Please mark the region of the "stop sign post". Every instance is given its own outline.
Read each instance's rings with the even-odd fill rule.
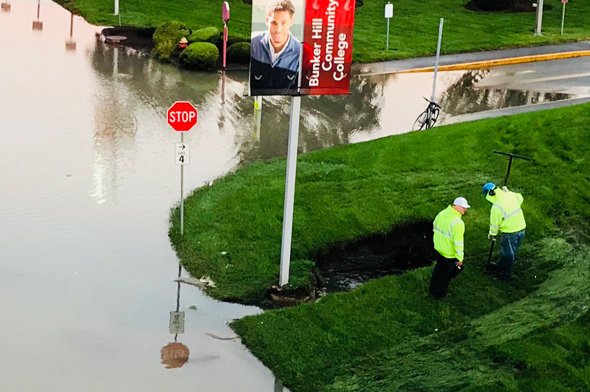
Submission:
[[[167,110],[167,122],[174,131],[180,132],[181,138],[180,143],[176,145],[175,159],[177,159],[177,164],[180,164],[181,173],[180,192],[180,234],[183,235],[184,229],[184,211],[183,188],[183,179],[184,165],[189,162],[188,157],[185,157],[184,154],[180,154],[180,161],[178,151],[184,151],[188,152],[188,145],[184,145],[184,133],[187,132],[197,124],[198,116],[198,111],[191,102],[185,101],[177,101]]]

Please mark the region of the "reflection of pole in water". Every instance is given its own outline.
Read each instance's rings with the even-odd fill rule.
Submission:
[[[181,343],[177,342],[178,334],[184,333],[184,312],[180,312],[180,287],[181,267],[179,264],[178,271],[178,275],[176,299],[176,311],[170,312],[170,333],[174,335],[174,342],[169,343],[161,348],[161,363],[164,364],[167,369],[174,368],[180,368],[188,361],[190,353],[188,347]]]
[[[218,127],[220,131],[224,129],[225,125],[225,93],[226,75],[225,70],[222,70],[220,80],[221,85],[220,89],[221,101],[221,106],[219,116]]]
[[[71,12],[70,25],[69,39],[67,39],[65,44],[66,50],[71,51],[75,51],[76,49],[76,43],[73,39],[73,26],[74,16],[73,12]]]
[[[33,21],[32,25],[32,29],[38,31],[42,31],[43,29],[43,23],[44,22],[40,21],[40,0],[38,0],[37,11],[37,19]]]
[[[260,140],[261,129],[262,107],[262,96],[255,96],[254,99],[254,137],[257,142],[261,141]]]
[[[9,13],[11,9],[11,4],[4,0],[0,5],[0,8],[2,12],[6,12]]]

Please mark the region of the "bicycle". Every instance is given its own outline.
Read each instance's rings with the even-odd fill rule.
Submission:
[[[434,126],[440,114],[441,106],[436,102],[423,97],[428,103],[427,108],[418,116],[413,125],[412,130],[417,131],[425,129],[429,129]]]

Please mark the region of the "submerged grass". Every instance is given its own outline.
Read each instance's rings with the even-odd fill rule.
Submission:
[[[236,321],[233,325],[249,348],[294,391],[553,390],[579,390],[590,382],[587,362],[572,363],[587,352],[586,324],[590,286],[587,243],[589,230],[590,172],[588,129],[590,104],[574,107],[461,124],[301,155],[298,168],[292,260],[292,286],[308,285],[312,260],[318,249],[390,230],[398,224],[431,219],[457,195],[465,195],[472,206],[466,220],[466,270],[452,284],[450,298],[436,303],[426,294],[431,267],[366,283],[352,292],[329,295],[317,303],[273,311]],[[285,167],[283,159],[249,165],[207,187],[196,191],[185,202],[185,235],[181,241],[178,231],[178,209],[173,214],[170,234],[184,266],[195,276],[210,275],[218,286],[210,292],[214,297],[249,303],[260,303],[268,286],[277,283]],[[492,153],[493,149],[532,156],[533,162],[514,162],[509,183],[524,195],[528,234],[519,256],[515,280],[509,283],[493,281],[482,273],[487,254],[488,203],[481,197],[481,184],[491,179],[500,184],[506,168],[506,160]],[[526,353],[533,347],[546,355],[546,359]],[[544,342],[561,337],[561,344],[546,346]]]
[[[435,55],[439,18],[445,18],[444,38],[442,46],[442,54],[568,42],[590,38],[590,1],[573,1],[568,4],[564,35],[560,35],[561,19],[561,4],[559,0],[545,0],[546,9],[543,18],[543,35],[538,37],[533,36],[536,15],[532,12],[508,13],[504,12],[475,12],[465,8],[466,0],[396,0],[394,16],[391,21],[390,50],[385,50],[386,23],[384,17],[384,1],[367,0],[362,7],[358,8],[355,15],[354,48],[353,58],[354,62],[370,62]],[[223,26],[220,13],[221,2],[193,1],[126,0],[120,3],[121,23],[126,26],[155,26],[171,20],[178,20],[195,29],[213,25],[219,27]],[[98,0],[56,0],[67,8],[77,11],[92,23],[103,25],[119,25],[119,18],[113,15],[113,2]],[[230,35],[250,36],[251,6],[239,0],[231,2]]]

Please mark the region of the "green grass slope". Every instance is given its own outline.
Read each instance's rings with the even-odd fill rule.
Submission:
[[[590,183],[589,104],[574,107],[461,124],[306,154],[299,158],[295,206],[291,285],[306,285],[314,254],[319,249],[390,230],[398,224],[431,219],[457,195],[465,195],[472,205],[466,221],[466,271],[451,283],[450,298],[438,302],[431,300],[426,291],[432,268],[424,268],[370,282],[351,292],[330,295],[313,304],[273,311],[236,321],[234,327],[251,350],[294,391],[497,390],[551,390],[578,390],[589,382],[587,362],[572,363],[572,358],[586,358],[588,325],[580,321],[588,314],[588,250]],[[278,274],[285,165],[282,159],[249,165],[207,187],[196,191],[185,202],[185,236],[179,239],[177,209],[173,215],[170,235],[184,266],[195,276],[209,275],[219,286],[209,292],[215,297],[254,304],[262,300],[266,289],[277,282]],[[528,224],[527,237],[521,251],[514,281],[507,283],[492,280],[482,273],[486,259],[489,205],[481,195],[481,184],[489,180],[502,181],[507,161],[491,151],[509,151],[533,157],[533,162],[514,162],[509,184],[525,196],[524,208]],[[544,342],[565,335],[560,346],[544,346]],[[527,353],[531,346],[546,354],[547,360]],[[548,362],[559,368],[547,370]]]
[[[543,36],[534,38],[535,16],[533,12],[518,13],[492,12],[483,13],[467,10],[464,6],[468,0],[395,0],[394,16],[390,23],[390,51],[385,50],[386,23],[384,17],[384,1],[366,0],[363,6],[357,9],[355,16],[354,47],[353,58],[354,62],[370,62],[435,55],[439,18],[445,18],[445,23],[442,53],[446,54],[512,47],[519,47],[590,39],[590,1],[572,1],[568,3],[564,36],[560,35],[561,19],[561,4],[559,0],[544,0],[547,6],[554,6],[545,11],[543,19]],[[221,11],[221,2],[179,0],[174,2],[154,0],[127,0],[120,3],[121,24],[135,26],[155,26],[174,19],[183,22],[193,29],[213,25],[222,28]],[[92,23],[102,25],[119,25],[119,18],[113,15],[113,2],[102,0],[56,0],[67,8],[78,12]],[[231,12],[230,35],[250,36],[251,6],[239,0],[230,2]]]

